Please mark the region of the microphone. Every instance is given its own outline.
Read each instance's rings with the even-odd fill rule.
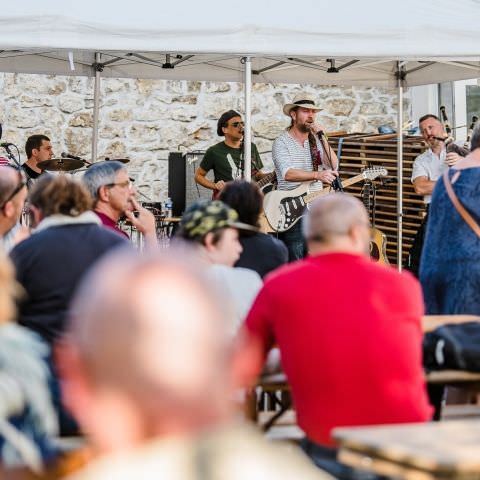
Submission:
[[[62,152],[61,155],[62,158],[67,158],[77,160],[83,160],[79,157],[68,153]]]

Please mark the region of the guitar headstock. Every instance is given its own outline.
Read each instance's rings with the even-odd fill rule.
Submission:
[[[388,175],[388,172],[386,168],[382,167],[370,167],[372,168],[365,169],[362,173],[364,179],[373,180],[379,177],[384,177]]]

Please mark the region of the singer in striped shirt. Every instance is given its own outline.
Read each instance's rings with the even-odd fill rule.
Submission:
[[[330,185],[338,175],[338,158],[323,135],[321,126],[315,122],[315,116],[320,109],[311,95],[304,93],[297,94],[292,103],[284,104],[283,113],[292,119],[290,125],[274,142],[272,150],[272,155],[278,181],[278,190],[293,190],[304,182],[311,182],[310,191],[322,190],[324,184]],[[306,255],[306,245],[302,235],[301,222],[297,222],[292,228],[279,234],[279,238],[284,241],[289,251],[289,261],[300,259]]]

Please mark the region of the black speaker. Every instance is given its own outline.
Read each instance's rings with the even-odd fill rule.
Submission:
[[[168,158],[168,195],[172,200],[172,212],[173,216],[181,216],[185,209],[185,179],[186,175],[185,168],[185,159],[181,152],[170,152]]]
[[[168,159],[168,196],[172,199],[173,205],[172,211],[174,216],[181,216],[186,208],[200,199],[212,199],[212,191],[197,184],[194,179],[195,171],[200,164],[205,153],[204,151],[195,151],[184,154],[176,152],[170,152]],[[212,181],[214,178],[213,171],[208,171],[207,178]]]

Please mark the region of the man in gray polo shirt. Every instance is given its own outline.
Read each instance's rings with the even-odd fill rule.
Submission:
[[[431,196],[437,180],[443,174],[444,170],[457,163],[462,157],[454,152],[447,152],[443,139],[447,137],[445,129],[438,117],[432,114],[427,114],[419,119],[419,125],[421,134],[429,148],[415,159],[413,166],[411,179],[416,193],[423,196],[427,209],[427,213],[423,220],[415,237],[410,251],[408,263],[408,268],[418,277],[420,263],[420,259],[424,238],[429,205],[431,200]]]
[[[330,185],[338,175],[338,160],[336,154],[329,145],[320,125],[315,122],[316,113],[322,109],[317,106],[312,96],[305,93],[300,93],[295,96],[292,103],[284,104],[283,113],[291,118],[291,125],[273,142],[272,154],[279,190],[293,190],[305,182],[310,182],[309,191],[321,190],[324,183]],[[302,235],[301,222],[298,222],[288,230],[279,234],[279,238],[286,244],[289,252],[289,261],[300,259],[306,255],[306,245]]]

